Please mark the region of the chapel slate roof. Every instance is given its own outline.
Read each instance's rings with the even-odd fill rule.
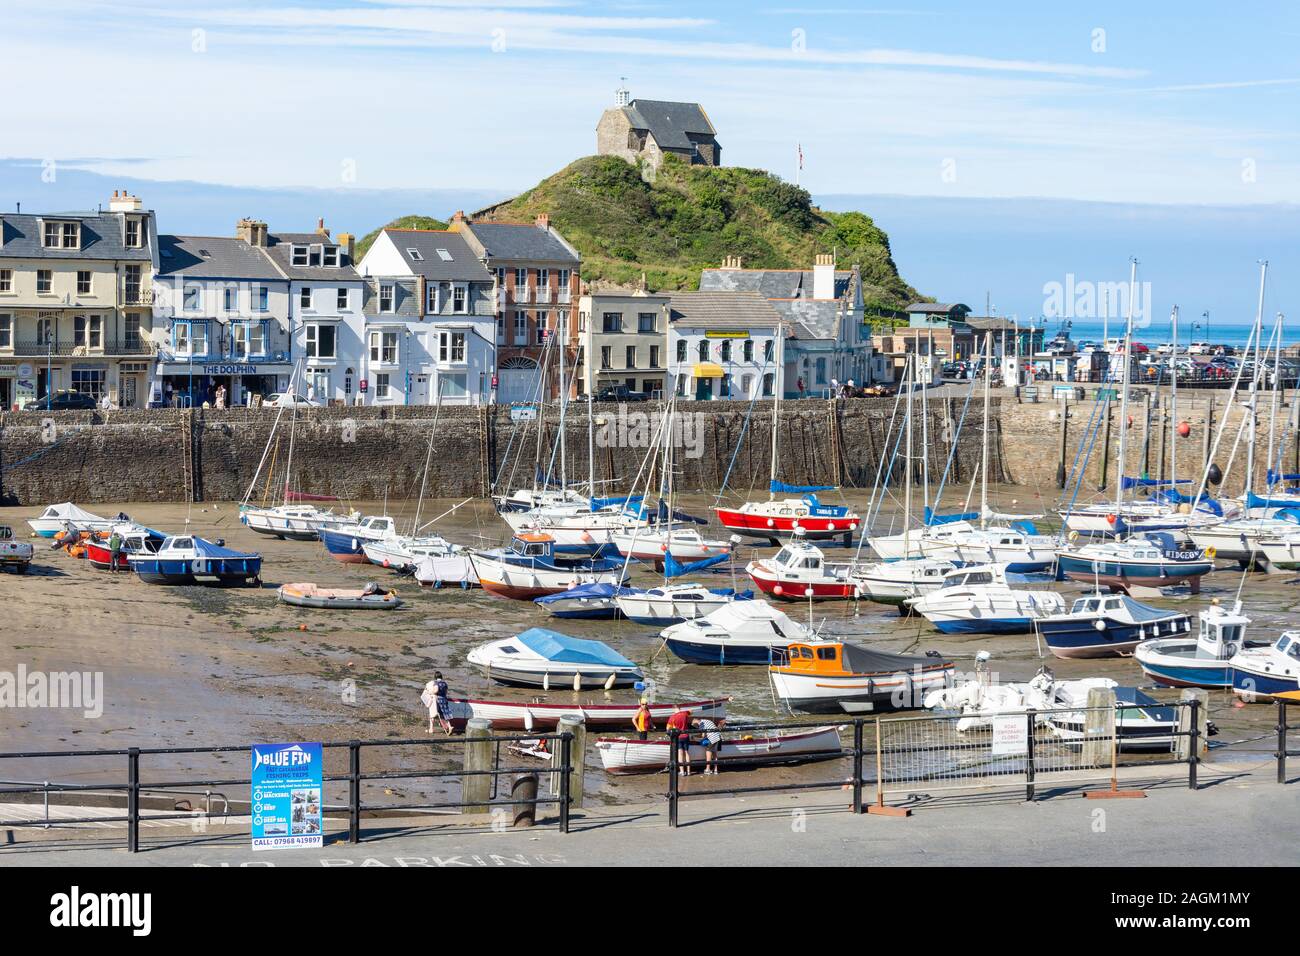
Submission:
[[[781,318],[779,311],[763,296],[754,292],[725,292],[700,291],[696,292],[673,292],[670,297],[669,314],[670,322],[680,326],[739,330],[757,327],[777,327]]]
[[[716,132],[700,105],[692,103],[636,99],[622,109],[633,128],[649,130],[661,148],[691,150],[694,144],[687,134],[714,136]]]

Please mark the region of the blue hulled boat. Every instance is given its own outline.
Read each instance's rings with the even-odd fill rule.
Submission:
[[[1230,611],[1217,603],[1199,613],[1199,631],[1195,640],[1190,636],[1152,639],[1137,645],[1134,655],[1146,675],[1162,685],[1180,687],[1227,688],[1233,686],[1231,658],[1239,651],[1252,645],[1244,638],[1251,620],[1242,614],[1240,601]]]
[[[1231,660],[1233,690],[1239,696],[1249,700],[1267,698],[1280,693],[1300,691],[1300,629],[1283,633],[1272,645],[1239,651]]]
[[[358,522],[350,522],[320,529],[320,538],[327,552],[336,560],[343,563],[367,563],[368,559],[364,551],[364,545],[396,536],[397,531],[393,518],[385,516],[369,516]]]
[[[1132,655],[1140,642],[1153,638],[1191,635],[1190,617],[1183,612],[1169,611],[1143,604],[1126,595],[1107,594],[1098,591],[1090,595],[1076,599],[1069,612],[1045,617],[1038,621],[1039,633],[1054,655],[1061,658],[1094,658]]]
[[[129,556],[130,565],[142,581],[153,584],[181,585],[186,584],[211,583],[230,586],[259,583],[262,556],[257,553],[241,552],[226,548],[222,542],[213,543],[197,536],[169,536],[155,553],[133,554]]]
[[[1058,573],[1070,579],[1127,592],[1130,586],[1163,587],[1181,583],[1188,584],[1193,593],[1199,593],[1200,578],[1214,569],[1213,559],[1204,550],[1179,548],[1172,535],[1162,532],[1120,540],[1099,541],[1076,548],[1064,548],[1056,551]]]
[[[615,619],[621,615],[615,599],[621,594],[639,593],[640,589],[621,587],[610,583],[597,582],[583,584],[559,593],[545,595],[534,599],[534,603],[548,611],[552,617],[567,619]]]

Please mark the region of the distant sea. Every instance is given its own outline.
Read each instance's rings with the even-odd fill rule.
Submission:
[[[1244,346],[1251,336],[1252,324],[1210,322],[1208,326],[1199,318],[1195,323],[1183,318],[1179,320],[1178,343],[1181,349],[1195,341],[1207,342],[1214,345]],[[1091,319],[1070,319],[1070,337],[1075,341],[1102,341],[1106,337],[1118,338],[1124,334],[1126,321],[1122,318],[1116,318],[1107,323]],[[1134,341],[1155,345],[1172,341],[1171,323],[1165,318],[1161,320],[1154,320],[1145,328],[1134,327]],[[1296,344],[1300,337],[1292,323],[1286,322],[1283,329],[1283,346]],[[1268,347],[1273,329],[1273,319],[1267,316],[1264,321],[1262,347]],[[1045,339],[1050,340],[1063,324],[1058,320],[1047,320]]]

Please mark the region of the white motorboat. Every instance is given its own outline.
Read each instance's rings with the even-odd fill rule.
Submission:
[[[625,589],[612,598],[621,615],[636,623],[662,626],[704,617],[735,601],[753,600],[752,591],[737,592],[733,589],[712,589],[700,584],[683,583],[663,585],[645,590]]]
[[[707,539],[694,527],[678,525],[652,525],[654,526],[614,530],[610,535],[610,541],[621,555],[647,561],[663,563],[665,553],[670,553],[676,561],[688,562],[706,559],[731,552],[731,546],[728,541]]]
[[[542,508],[570,507],[574,509],[589,509],[590,499],[571,488],[522,488],[505,495],[493,496],[493,502],[499,513],[526,512]]]
[[[1214,604],[1200,611],[1198,635],[1194,638],[1189,635],[1148,639],[1136,645],[1133,654],[1146,675],[1162,685],[1181,687],[1227,688],[1232,686],[1231,658],[1246,645],[1246,632],[1251,620],[1243,614],[1239,600],[1230,611],[1215,600]]]
[[[907,558],[894,561],[883,561],[854,566],[850,572],[850,579],[858,595],[874,602],[902,607],[909,600],[932,592],[942,587],[947,573],[957,566],[949,561],[932,558]]]
[[[394,536],[362,543],[362,550],[367,560],[376,565],[401,572],[412,570],[425,557],[439,558],[455,554],[463,550],[461,546],[453,544],[441,536],[435,534],[418,536]]]
[[[1037,627],[1043,640],[1054,655],[1062,659],[1129,656],[1142,641],[1160,637],[1191,637],[1190,619],[1186,613],[1145,605],[1126,594],[1105,593],[1098,591],[1076,599],[1068,612],[1057,613],[1039,621]]]
[[[907,558],[937,557],[959,537],[977,530],[976,526],[965,520],[953,520],[934,524],[921,529],[910,529],[897,534],[870,537],[869,545],[883,561],[895,561]]]
[[[621,507],[606,507],[599,510],[541,509],[528,512],[505,512],[502,517],[516,533],[537,533],[549,535],[553,540],[557,551],[590,554],[613,544],[613,536],[619,532],[631,532],[636,529],[649,527],[644,518]]]
[[[515,537],[509,547],[468,553],[475,574],[484,589],[504,597],[530,600],[544,595],[562,592],[585,583],[617,583],[624,566],[622,559],[591,558],[557,553],[554,539],[549,535],[537,533],[521,533]]]
[[[664,629],[661,634],[669,650],[682,660],[690,663],[736,665],[742,664],[767,665],[784,658],[789,645],[798,642],[807,643],[821,640],[807,628],[791,619],[782,611],[763,600],[732,601],[701,619],[683,622]]]
[[[258,533],[283,539],[306,541],[320,539],[322,529],[357,520],[360,516],[355,512],[343,515],[308,504],[286,504],[264,508],[247,505],[240,508],[240,521],[251,530]]]
[[[919,708],[926,694],[952,684],[955,664],[940,657],[893,654],[849,643],[823,642],[815,644],[795,644],[790,646],[788,660],[771,665],[769,674],[775,694],[790,710],[818,714],[843,713],[854,714]]]
[[[38,517],[26,521],[34,532],[41,537],[50,538],[63,531],[108,532],[116,525],[129,520],[128,516],[120,514],[112,518],[105,518],[94,514],[83,509],[71,502],[48,505]]]
[[[857,587],[850,578],[852,562],[829,562],[820,548],[803,540],[798,536],[782,547],[774,557],[756,559],[747,564],[746,571],[758,587],[765,593],[782,600],[797,601],[810,599],[841,599],[855,597]]]
[[[550,688],[606,688],[631,686],[644,677],[639,667],[603,642],[580,639],[542,628],[531,628],[518,635],[480,645],[469,652],[467,660],[499,683],[515,686]]]
[[[359,521],[349,521],[322,527],[318,533],[328,555],[342,563],[367,563],[367,558],[363,549],[364,543],[381,541],[397,536],[396,520],[386,515],[362,517]]]
[[[459,551],[443,555],[427,554],[418,558],[412,569],[412,576],[421,586],[437,588],[454,585],[463,589],[480,585],[474,565],[467,551]]]
[[[1056,539],[1027,529],[1001,525],[989,525],[965,529],[959,527],[946,531],[944,536],[926,540],[922,547],[926,556],[968,565],[982,563],[998,565],[1013,573],[1033,573],[1047,570],[1055,559]]]
[[[1300,570],[1300,528],[1285,535],[1260,537],[1257,542],[1258,552],[1263,558],[1269,572],[1287,572]]]
[[[1057,564],[1060,573],[1072,580],[1127,592],[1133,586],[1158,588],[1186,583],[1193,593],[1199,593],[1201,577],[1214,569],[1215,551],[1178,548],[1170,534],[1163,532],[1149,532],[1144,535],[1118,540],[1103,540],[1057,550]]]
[[[1216,559],[1240,562],[1244,565],[1268,559],[1262,547],[1263,541],[1275,542],[1273,552],[1285,561],[1285,557],[1276,545],[1277,541],[1293,536],[1300,536],[1300,508],[1279,510],[1269,517],[1241,518],[1222,522],[1215,525],[1191,530],[1191,536],[1197,547],[1203,549],[1212,549]]]
[[[1005,567],[1000,565],[981,565],[954,569],[947,573],[942,587],[906,603],[912,610],[923,615],[941,632],[952,634],[1002,634],[1031,632],[1036,621],[1065,610],[1065,601],[1058,592],[1045,590],[1021,590],[1011,587]]]
[[[1275,694],[1300,691],[1300,630],[1285,631],[1272,645],[1239,650],[1230,660],[1233,691],[1241,698],[1248,701],[1271,698]]]

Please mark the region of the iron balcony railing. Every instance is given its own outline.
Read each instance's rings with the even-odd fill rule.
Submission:
[[[16,357],[43,357],[47,356],[66,357],[93,356],[151,356],[157,354],[157,348],[149,339],[128,337],[110,337],[103,338],[102,344],[88,344],[74,340],[54,339],[49,341],[21,340],[16,341],[10,354]],[[0,354],[5,351],[0,346]]]

